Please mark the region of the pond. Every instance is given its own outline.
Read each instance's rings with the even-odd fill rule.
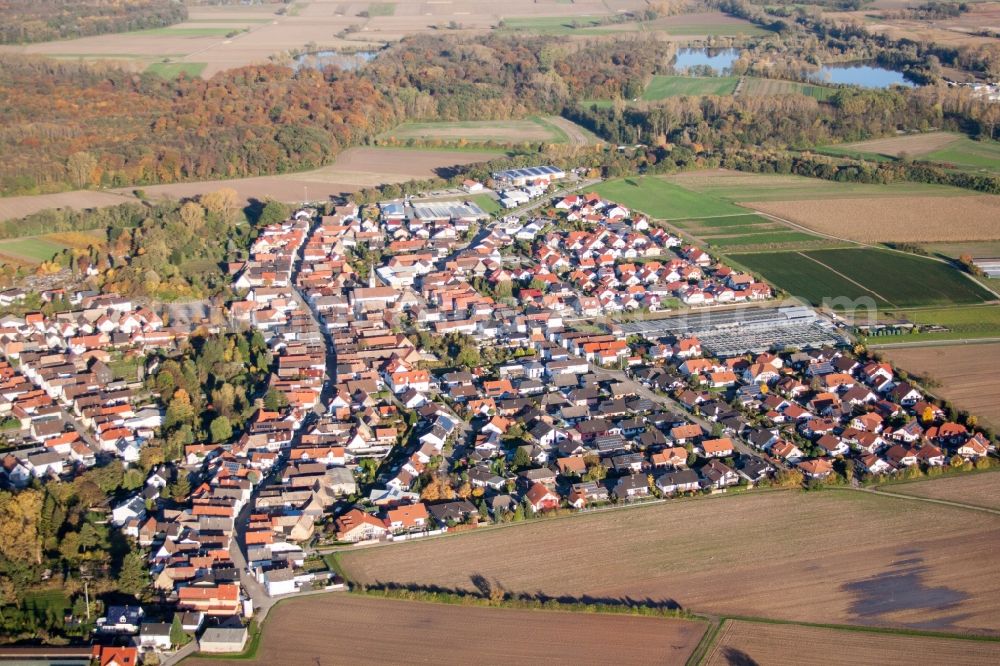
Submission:
[[[693,67],[701,69],[709,67],[718,74],[726,73],[741,53],[741,49],[731,48],[683,48],[678,50],[672,66],[679,74]]]
[[[325,50],[294,56],[294,67],[296,71],[304,67],[318,69],[322,69],[331,65],[335,65],[346,71],[355,70],[373,59],[377,55],[377,51],[359,51],[351,53],[347,53],[331,50]]]
[[[889,69],[870,63],[855,62],[857,63],[840,63],[823,66],[818,72],[814,72],[810,77],[818,82],[826,83],[855,85],[870,88],[886,88],[892,85],[897,85],[913,87],[914,83],[906,79],[903,73]]]

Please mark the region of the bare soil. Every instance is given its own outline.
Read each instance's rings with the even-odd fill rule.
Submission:
[[[511,664],[523,663],[552,664],[684,664],[703,634],[706,626],[700,622],[648,617],[459,606],[363,597],[349,594],[331,593],[286,602],[272,610],[265,624],[262,644],[255,659],[228,662],[216,659],[184,660],[192,666],[218,666],[223,663],[288,664],[345,664],[440,663]]]
[[[981,507],[1000,510],[1000,474],[993,472],[982,472],[978,473],[890,485],[886,490],[896,493],[958,502]]]
[[[360,582],[391,582],[472,590],[480,576],[513,592],[616,600],[626,598],[677,604],[694,612],[765,617],[800,621],[883,626],[1000,634],[1000,582],[994,576],[968,575],[968,570],[990,571],[1000,564],[1000,517],[946,506],[932,505],[844,490],[816,493],[776,492],[686,501],[537,522],[423,541],[344,552],[340,559],[350,577]]]
[[[968,411],[994,427],[1000,427],[1000,343],[947,345],[883,350],[894,365],[922,378],[929,377],[940,383],[940,387],[930,389],[936,394],[951,401],[959,409]]]
[[[837,148],[844,148],[890,156],[897,157],[904,153],[913,156],[921,156],[941,149],[961,138],[957,135],[945,132],[930,132],[932,133],[913,134],[846,144],[838,144]]]
[[[1000,238],[1000,227],[996,223],[1000,216],[1000,196],[977,195],[973,196],[934,197],[817,199],[808,201],[783,201],[749,202],[742,205],[794,222],[817,232],[863,242],[917,242],[990,240]]]
[[[929,637],[863,633],[835,629],[792,625],[781,625],[729,620],[720,632],[715,646],[704,662],[710,666],[725,666],[757,664],[762,665],[795,663],[800,666],[854,666],[867,663],[883,666],[909,666],[915,663],[973,666],[1000,661],[1000,643]]]
[[[117,193],[93,191],[74,191],[61,193],[31,196],[0,197],[0,221],[15,218],[21,218],[44,209],[55,208],[71,208],[79,210],[115,205],[125,202],[132,198]]]

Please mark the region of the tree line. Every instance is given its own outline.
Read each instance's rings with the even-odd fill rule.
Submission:
[[[187,8],[183,3],[172,0],[6,0],[0,7],[0,44],[12,44],[38,42],[164,27],[184,21],[188,16]]]

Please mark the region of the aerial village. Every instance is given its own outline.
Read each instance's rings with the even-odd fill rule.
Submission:
[[[346,202],[323,212],[310,207],[259,231],[246,258],[229,266],[234,292],[224,327],[260,333],[270,353],[269,399],[229,441],[186,444],[180,458],[157,465],[134,491],[107,509],[107,521],[147,554],[151,582],[163,601],[155,614],[140,605],[109,606],[97,624],[95,656],[122,659],[177,650],[175,624],[197,639],[202,652],[240,652],[248,641],[247,621],[278,598],[345,587],[319,556],[324,549],[404,540],[569,512],[774,485],[849,483],[950,467],[967,469],[988,460],[996,441],[925,395],[890,365],[865,355],[811,320],[806,338],[802,324],[767,332],[765,345],[732,343],[740,325],[726,325],[727,347],[691,329],[629,327],[628,318],[738,303],[772,310],[772,287],[727,265],[641,215],[591,193],[569,191],[559,170],[544,167],[496,173],[494,191],[510,213],[493,219],[471,201],[393,201],[363,208]],[[163,402],[146,378],[191,335],[190,327],[171,327],[145,306],[114,295],[66,291],[41,296],[66,303],[66,312],[0,318],[0,416],[8,451],[2,457],[2,482],[11,489],[63,481],[110,458],[133,467],[164,421]],[[183,504],[166,502],[160,494],[181,475],[194,481]],[[466,193],[489,191],[480,183],[467,181]]]

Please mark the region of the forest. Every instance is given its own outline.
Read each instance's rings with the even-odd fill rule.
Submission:
[[[133,297],[150,297],[161,301],[218,296],[228,288],[228,280],[221,268],[225,260],[237,258],[259,224],[266,224],[271,217],[284,218],[287,212],[283,205],[271,202],[275,212],[260,204],[245,206],[233,190],[225,188],[182,203],[170,200],[123,204],[88,211],[46,210],[19,220],[13,220],[0,224],[0,237],[63,231],[103,230],[106,235],[105,243],[96,243],[86,250],[68,248],[53,257],[53,264],[74,271],[92,287]]]
[[[6,122],[0,132],[0,151],[7,157],[0,166],[0,193],[10,195],[102,186],[106,187],[271,174],[321,166],[346,147],[395,126],[400,118],[395,106],[367,80],[352,74],[304,69],[295,74],[291,69],[272,65],[242,68],[221,73],[209,80],[183,78],[167,81],[150,74],[139,75],[114,68],[65,63],[19,56],[0,56],[0,110]]]
[[[0,44],[14,44],[46,41],[164,27],[187,20],[188,13],[184,4],[175,0],[4,0],[0,5]]]

